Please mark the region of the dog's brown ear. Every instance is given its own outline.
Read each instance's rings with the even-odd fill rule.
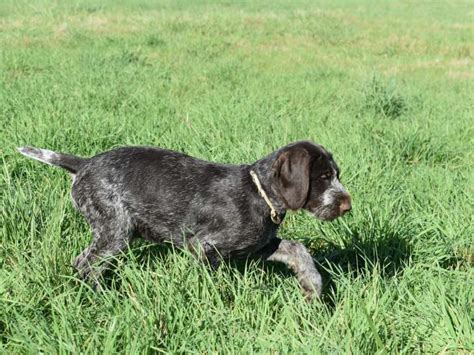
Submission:
[[[307,199],[310,181],[310,171],[311,157],[307,150],[300,148],[293,148],[281,154],[276,160],[272,167],[275,180],[275,189],[289,209],[295,210],[303,207]]]

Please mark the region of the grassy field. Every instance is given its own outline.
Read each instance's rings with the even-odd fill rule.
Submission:
[[[473,2],[444,2],[378,1],[299,1],[225,2],[114,0],[103,1],[3,0],[0,5],[0,133],[2,168],[0,174],[0,352],[15,353],[150,353],[356,353],[474,352],[473,194],[474,178]],[[89,228],[70,203],[70,177],[63,171],[23,158],[14,148],[25,144],[86,156],[121,145],[157,145],[213,161],[235,163],[252,162],[280,146],[299,139],[313,139],[333,152],[342,170],[342,180],[353,196],[353,213],[332,223],[321,223],[302,212],[289,215],[280,233],[283,237],[302,241],[310,249],[324,277],[326,288],[322,302],[305,303],[295,278],[283,268],[254,264],[225,266],[212,273],[184,253],[138,242],[121,258],[105,292],[94,293],[76,278],[70,262],[91,240]]]

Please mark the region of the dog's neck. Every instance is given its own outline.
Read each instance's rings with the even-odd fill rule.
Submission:
[[[282,222],[286,212],[286,208],[285,206],[272,187],[273,181],[272,167],[277,155],[273,153],[268,156],[258,161],[251,166],[250,166],[249,175],[255,175],[251,177],[252,181],[255,186],[259,196],[266,205],[270,212],[273,223],[278,224]],[[254,174],[250,174],[251,170]],[[254,181],[258,178],[258,182]],[[273,214],[272,211],[276,211]]]
[[[265,191],[261,185],[259,178],[255,171],[251,170],[250,169],[250,174],[254,183],[255,184],[260,195],[264,200],[270,209],[271,214],[270,212],[271,219],[273,223],[278,225],[281,224],[282,220],[281,221],[280,215],[267,195]]]

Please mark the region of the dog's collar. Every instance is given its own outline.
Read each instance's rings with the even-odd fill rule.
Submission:
[[[269,207],[271,211],[271,218],[272,222],[278,225],[282,222],[278,212],[277,211],[274,207],[272,203],[263,189],[256,173],[252,170],[250,170],[250,174],[254,183],[256,186],[259,193]]]

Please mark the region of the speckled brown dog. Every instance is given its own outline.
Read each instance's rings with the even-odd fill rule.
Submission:
[[[225,165],[204,161],[170,150],[147,147],[128,147],[116,149],[87,159],[37,148],[24,147],[18,149],[22,154],[49,164],[59,166],[69,171],[73,176],[72,197],[76,207],[88,221],[93,231],[93,242],[76,259],[74,265],[82,278],[95,282],[103,271],[105,263],[100,263],[104,258],[115,255],[127,247],[132,239],[139,236],[154,242],[170,242],[180,247],[187,247],[215,267],[222,259],[258,257],[265,260],[282,262],[295,272],[305,294],[309,297],[321,294],[322,284],[321,278],[307,249],[300,243],[277,238],[277,230],[287,210],[306,209],[320,219],[331,220],[342,215],[351,209],[350,197],[339,181],[339,170],[331,154],[322,147],[307,141],[301,141],[286,146],[250,165]]]

